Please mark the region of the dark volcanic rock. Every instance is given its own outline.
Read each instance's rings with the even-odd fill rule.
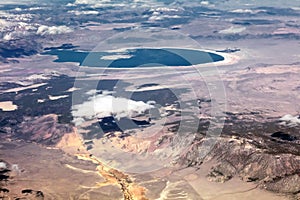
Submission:
[[[264,187],[268,190],[277,192],[286,193],[291,193],[295,194],[300,193],[300,176],[299,174],[295,174],[277,180],[271,181],[273,182],[266,183]]]
[[[40,44],[37,43],[37,42],[24,39],[20,39],[16,40],[4,41],[0,42],[0,56],[5,59],[6,58],[18,58],[24,56],[30,56],[39,53],[41,50],[42,49]]]
[[[80,47],[78,46],[74,46],[73,44],[68,43],[64,44],[60,45],[62,46],[54,47],[47,47],[43,49],[47,51],[50,50],[54,50],[69,49],[73,49],[77,47]]]
[[[1,174],[0,175],[0,181],[7,181],[9,177],[9,176]]]
[[[44,196],[43,192],[39,191],[35,191],[31,189],[25,189],[21,191],[21,193],[27,195],[31,195],[36,198],[39,199],[43,199],[44,197]]]
[[[164,106],[167,104],[174,104],[178,99],[176,95],[173,90],[167,89],[157,89],[159,90],[141,91],[133,92],[131,98],[132,100],[139,101],[143,101],[145,102],[150,101],[154,101],[158,104]]]
[[[124,118],[116,119],[113,117],[104,117],[106,118],[102,118],[99,122],[99,125],[101,129],[104,133],[106,133],[114,131],[122,131],[130,129],[134,129],[139,127],[141,126],[145,126],[150,125],[149,121],[145,120],[136,120],[128,118]]]
[[[33,193],[33,190],[29,189],[25,189],[21,191],[23,195],[24,194],[29,194]]]
[[[9,193],[9,190],[5,188],[0,188],[0,193]]]
[[[294,136],[292,136],[286,133],[282,132],[278,131],[280,132],[276,132],[271,135],[271,137],[278,138],[282,140],[291,141],[297,140],[298,139]]]

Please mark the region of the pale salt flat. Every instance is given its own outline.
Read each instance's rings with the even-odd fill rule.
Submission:
[[[35,84],[24,87],[19,87],[6,90],[2,91],[2,93],[5,93],[16,92],[16,93],[21,91],[29,89],[33,89],[38,88],[42,86],[47,85],[47,83],[38,83],[40,84]]]
[[[3,101],[5,102],[0,102],[0,109],[2,109],[4,111],[12,111],[17,110],[18,106],[16,105],[11,101]]]

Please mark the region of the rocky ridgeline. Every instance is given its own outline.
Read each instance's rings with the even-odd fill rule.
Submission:
[[[207,138],[203,136],[195,139],[194,144],[189,152],[183,155],[180,160],[180,164],[200,168],[202,164],[209,162],[215,163],[207,176],[210,181],[221,182],[225,182],[237,176],[246,182],[254,182],[260,187],[270,191],[291,195],[296,199],[300,199],[300,151],[299,138],[295,137],[292,133],[300,134],[297,127],[292,128],[288,127],[286,133],[282,132],[278,132],[271,134],[267,134],[268,131],[278,128],[276,123],[264,123],[254,122],[253,126],[260,124],[261,130],[257,132],[249,132],[243,135],[222,133],[224,134],[218,138]],[[204,141],[210,140],[216,143],[212,150],[204,159],[200,159],[199,155],[205,150]],[[225,126],[224,131],[229,129]],[[272,129],[268,126],[272,124]],[[285,136],[283,137],[276,137],[278,136]],[[285,129],[283,126],[281,129]]]
[[[71,125],[64,124],[60,124],[58,121],[58,116],[54,114],[49,114],[51,115],[46,115],[39,117],[33,118],[29,118],[20,124],[19,127],[20,132],[16,137],[24,139],[26,141],[34,142],[48,146],[51,146],[57,144],[65,134],[67,134],[73,132],[73,129]]]

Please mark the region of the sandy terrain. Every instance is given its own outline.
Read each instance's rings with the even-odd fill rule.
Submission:
[[[99,196],[103,197],[102,199],[108,200],[112,198],[121,199],[122,195],[117,187],[111,186],[106,188],[89,189],[102,180],[95,170],[96,166],[90,162],[80,161],[71,156],[66,155],[59,150],[51,149],[46,149],[34,144],[10,143],[1,143],[1,158],[12,165],[17,165],[20,171],[15,171],[5,187],[10,190],[10,196],[21,197],[21,190],[30,189],[43,192],[46,199],[60,200],[69,199],[95,199]],[[74,170],[74,168],[79,168],[83,170]]]
[[[183,176],[186,181],[197,191],[204,200],[237,200],[241,199],[254,200],[260,199],[269,200],[286,200],[289,198],[282,196],[284,195],[279,195],[257,188],[257,185],[252,183],[246,183],[242,181],[237,177],[225,183],[218,183],[209,181],[206,176],[210,169],[211,165],[208,163],[201,166],[200,170],[194,171],[190,169],[183,170],[178,172],[178,176]]]

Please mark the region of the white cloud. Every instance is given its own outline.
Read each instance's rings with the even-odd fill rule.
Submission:
[[[162,7],[158,7],[160,8],[157,8],[153,9],[155,8],[150,9],[150,11],[157,12],[175,12],[180,11],[176,8],[172,8]]]
[[[0,169],[7,169],[7,167],[6,163],[2,162],[0,162]]]
[[[94,95],[98,93],[100,91],[98,90],[95,89],[91,90],[85,93],[88,95]]]
[[[1,39],[8,41],[17,38],[23,37],[29,35],[31,31],[36,31],[37,28],[30,24],[23,22],[14,23],[10,22],[6,22],[5,24],[1,23],[1,21],[0,20],[0,25],[3,24],[3,25],[0,29],[0,30],[3,34],[3,38]]]
[[[280,117],[280,122],[281,120],[283,125],[291,126],[295,126],[300,125],[300,116],[293,116],[289,114],[286,115],[281,118]]]
[[[157,7],[163,5],[162,3],[152,0],[130,0],[125,3],[121,1],[107,0],[100,0],[102,1],[96,0],[77,0],[72,4],[68,4],[68,6],[74,6],[82,4],[88,5],[93,8],[112,7],[116,8],[118,7],[137,8],[143,8],[141,7],[150,8]]]
[[[43,25],[37,28],[39,29],[37,30],[36,34],[41,35],[53,35],[58,34],[69,33],[73,31],[72,29],[66,26],[49,26],[51,27]]]
[[[31,11],[40,10],[45,9],[42,7],[32,7],[27,10]]]
[[[300,7],[291,7],[291,9],[298,11],[300,11]]]
[[[97,11],[68,11],[68,13],[74,13],[76,15],[96,15],[100,13]]]
[[[76,4],[95,4],[98,2],[95,0],[76,0],[75,3]],[[110,0],[104,0],[101,2],[110,2]]]
[[[260,12],[266,12],[266,10],[258,10],[244,9],[238,9],[230,11],[232,13],[243,13],[256,14]]]
[[[154,106],[145,103],[141,101],[135,101],[128,99],[106,95],[98,95],[91,98],[87,101],[81,104],[73,106],[73,109],[72,113],[74,118],[74,122],[78,125],[86,119],[102,118],[106,117],[113,116],[119,119],[123,117],[127,117],[131,118],[144,113],[148,110],[154,107]]]
[[[170,8],[163,7],[159,7],[157,8],[153,8],[149,10],[153,12],[151,17],[149,17],[149,21],[159,21],[164,19],[179,18],[180,18],[180,16],[175,14],[174,13],[174,12],[178,12],[179,10],[180,9]]]
[[[28,22],[32,21],[32,20],[34,17],[34,15],[27,13],[25,14],[9,14],[4,17],[9,21],[17,23],[22,22]]]
[[[230,11],[230,12],[235,13],[253,13],[253,11],[249,9],[238,9],[234,10]]]
[[[21,171],[18,165],[19,164],[13,164],[11,167],[12,171],[18,173],[18,174],[22,172]]]
[[[12,33],[10,33],[6,34],[3,38],[3,40],[9,41],[9,40],[13,39]]]
[[[151,16],[149,19],[149,21],[158,21],[163,20],[163,17],[162,16],[158,16],[154,15],[156,16]]]
[[[98,1],[100,0],[77,0],[73,3],[76,5],[81,4],[89,5],[94,8],[98,8],[112,6],[117,7],[122,6],[120,7],[126,6],[126,4],[117,2],[116,1],[106,0]]]
[[[0,31],[6,30],[4,29],[8,27],[9,27],[11,23],[3,19],[0,19]]]
[[[93,89],[94,90],[91,90],[85,93],[86,94],[90,96],[95,95],[100,92],[101,92],[102,95],[110,95],[116,92],[112,91],[106,91],[105,89],[105,91]]]
[[[219,31],[219,33],[226,34],[233,34],[240,33],[246,30],[246,28],[244,27],[239,27],[231,26],[230,28]]]
[[[155,14],[149,18],[149,21],[158,21],[166,19],[177,19],[181,17],[177,15],[159,15]]]
[[[200,4],[203,5],[209,5],[209,2],[207,1],[201,1]]]
[[[36,0],[7,0],[3,1],[0,1],[0,5],[12,4],[23,5],[29,5],[34,3],[38,3],[37,2]]]

